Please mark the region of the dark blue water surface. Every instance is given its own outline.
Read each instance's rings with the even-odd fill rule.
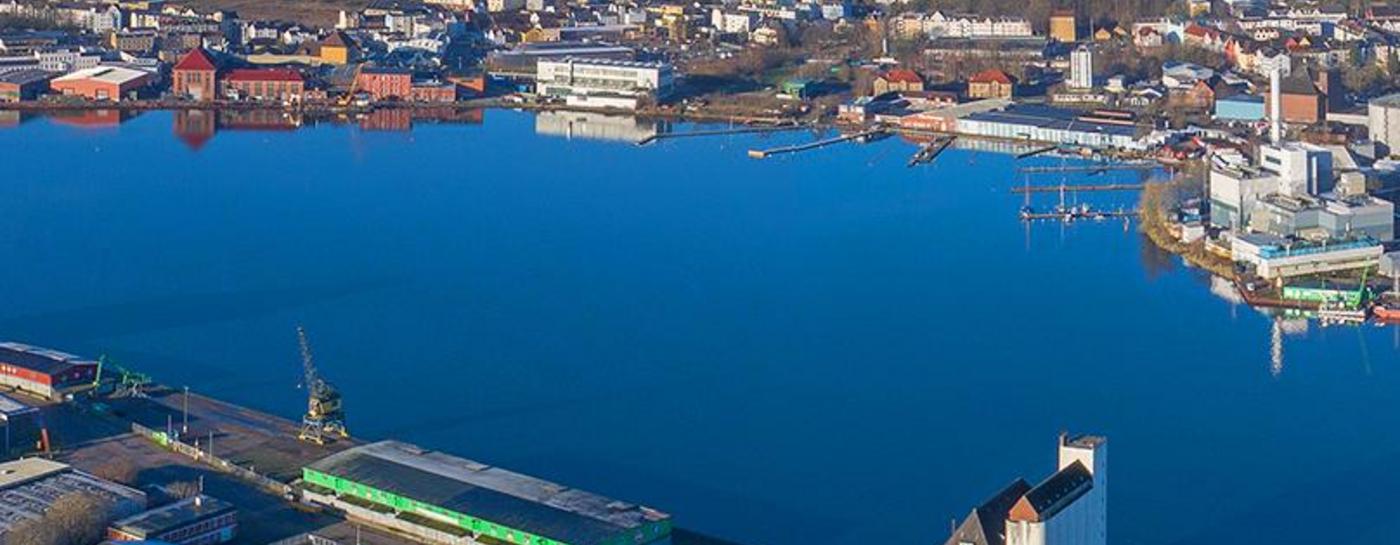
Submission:
[[[809,140],[812,134],[681,139],[650,145],[538,136],[530,114],[490,110],[483,125],[418,124],[411,132],[376,132],[332,123],[283,132],[223,130],[197,148],[174,137],[172,113],[143,114],[116,127],[92,128],[38,118],[0,133],[0,336],[91,355],[106,353],[159,379],[293,418],[302,406],[294,325],[306,324],[325,374],[345,392],[353,433],[406,440],[670,511],[682,527],[762,545],[939,543],[954,518],[1017,476],[1039,481],[1054,468],[1054,438],[1060,430],[1106,433],[1111,447],[1110,537],[1114,543],[1384,542],[1393,516],[1383,498],[1400,483],[1400,380],[1395,329],[1285,325],[1281,359],[1270,353],[1274,320],[1213,294],[1205,276],[1151,250],[1121,221],[1025,228],[1014,216],[1022,201],[1006,191],[1019,180],[1012,156],[951,150],[930,167],[905,168],[913,146],[895,139],[761,161],[745,158],[746,149]],[[1130,198],[1096,195],[1095,203],[1131,203]]]

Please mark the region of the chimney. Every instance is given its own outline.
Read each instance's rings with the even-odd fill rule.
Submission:
[[[1271,120],[1271,140],[1273,144],[1278,145],[1282,139],[1282,110],[1281,87],[1281,71],[1276,65],[1270,72],[1271,89],[1270,94]]]

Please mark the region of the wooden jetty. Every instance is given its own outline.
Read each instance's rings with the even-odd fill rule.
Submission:
[[[840,136],[803,144],[779,147],[767,150],[748,150],[748,157],[756,159],[762,159],[777,155],[793,153],[816,149],[839,143],[855,140],[860,141],[869,141],[885,133],[885,129],[874,129]]]
[[[1144,189],[1148,184],[1085,184],[1075,185],[1063,184],[1052,186],[1016,186],[1011,189],[1012,193],[1022,194],[1027,193],[1083,192],[1100,191],[1135,191]]]
[[[661,133],[648,136],[636,142],[637,146],[644,146],[659,140],[689,137],[717,136],[754,133],[770,133],[799,130],[811,128],[807,125],[790,125],[734,128],[728,129],[692,131],[673,133]]]
[[[945,136],[923,145],[910,159],[907,166],[912,167],[922,164],[929,163],[935,159],[956,140],[957,136]]]
[[[1054,151],[1058,149],[1058,146],[1049,146],[1032,150],[1016,155],[1016,159],[1024,159],[1040,155]]]
[[[1017,170],[1023,174],[1054,173],[1093,172],[1133,170],[1151,170],[1159,167],[1156,163],[1115,163],[1113,164],[1102,164],[1082,166],[1049,166],[1023,167]]]

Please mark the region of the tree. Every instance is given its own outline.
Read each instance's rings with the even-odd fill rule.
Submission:
[[[112,504],[100,497],[86,492],[75,492],[60,497],[45,512],[41,518],[26,521],[14,526],[6,537],[6,545],[89,545],[99,542],[110,519]]]

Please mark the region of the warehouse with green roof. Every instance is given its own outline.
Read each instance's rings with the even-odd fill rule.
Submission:
[[[643,506],[620,501],[469,460],[395,441],[382,441],[333,454],[302,469],[307,499],[339,509],[354,517],[443,543],[504,543],[528,545],[663,545],[670,542],[671,522],[668,514]]]

